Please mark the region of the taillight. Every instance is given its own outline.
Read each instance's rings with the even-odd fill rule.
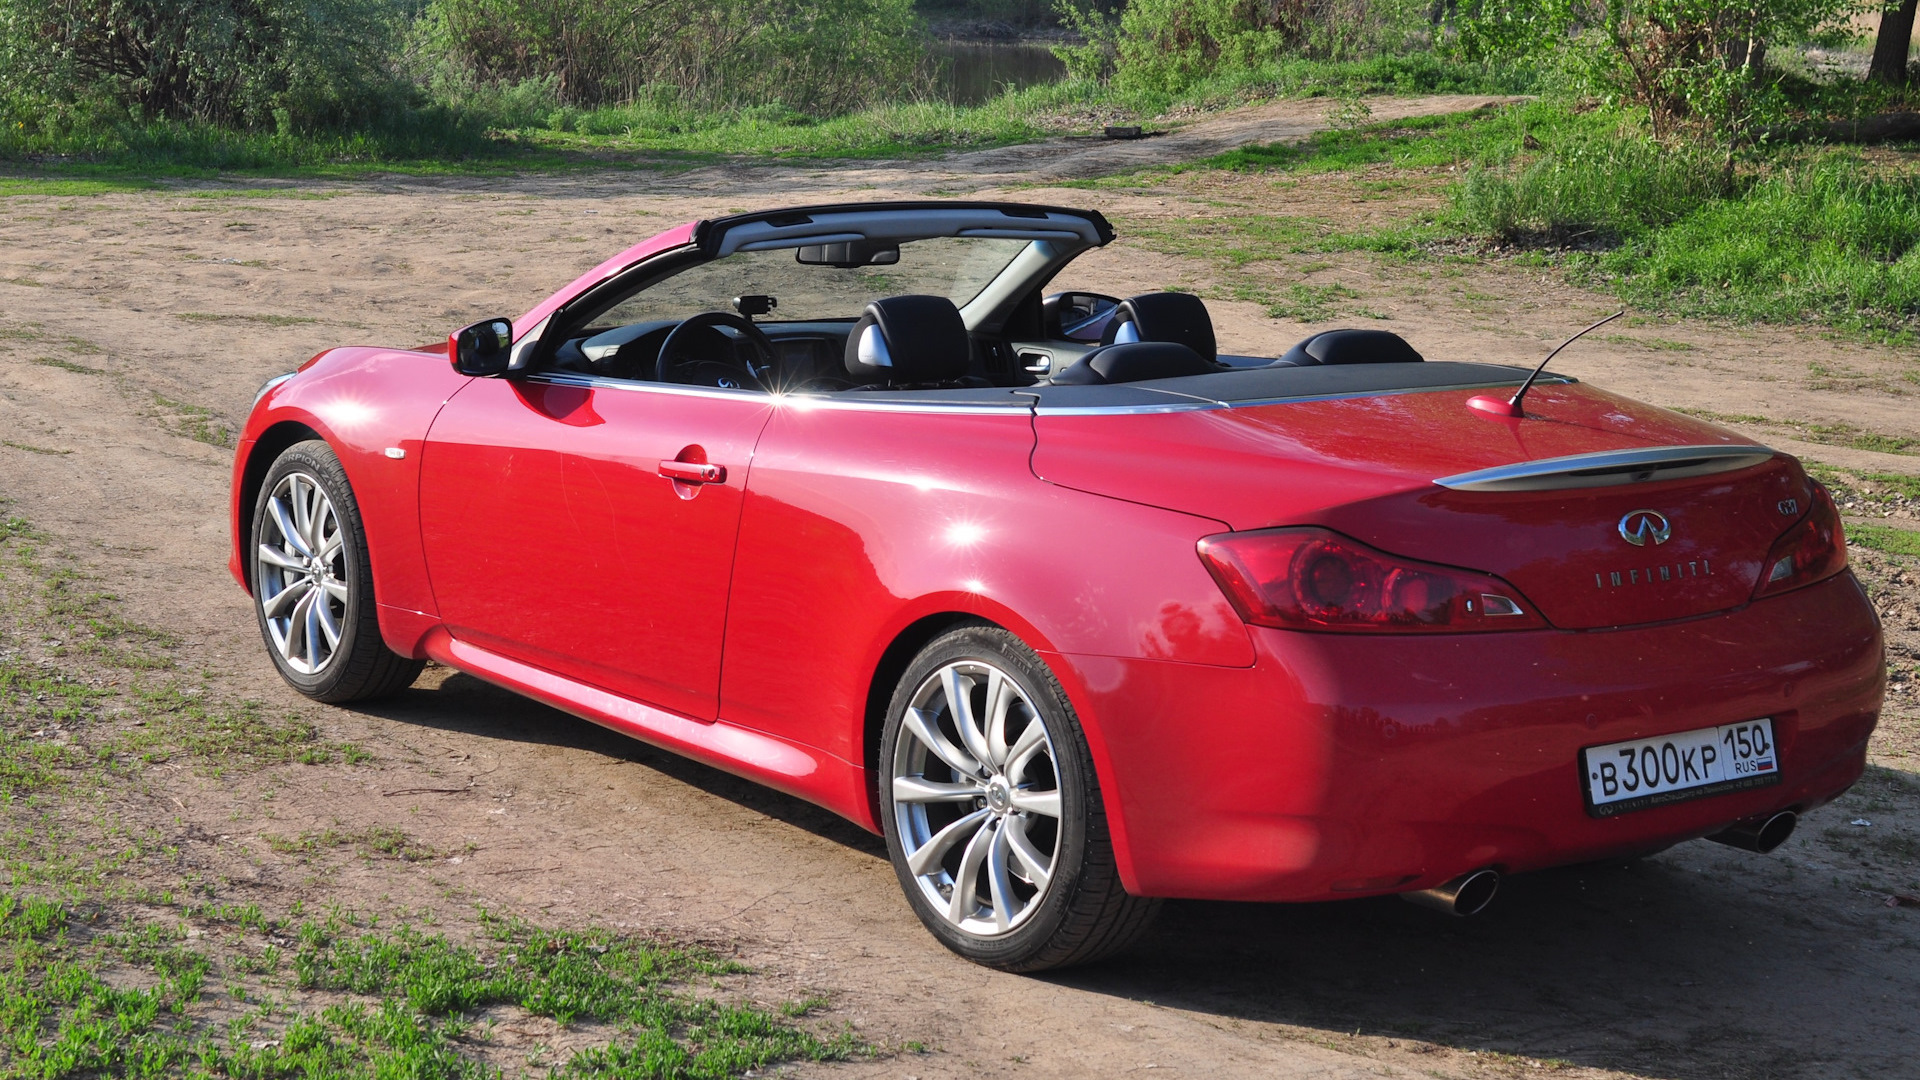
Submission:
[[[1491,575],[1405,559],[1381,552],[1323,528],[1300,527],[1220,534],[1199,541],[1199,555],[1244,620],[1251,624],[1289,629],[1362,633],[1471,632],[1539,628],[1547,625],[1513,587]]]
[[[1814,481],[1811,508],[1806,516],[1778,539],[1767,556],[1754,595],[1756,599],[1812,584],[1837,574],[1847,566],[1845,539],[1837,507],[1825,487]]]

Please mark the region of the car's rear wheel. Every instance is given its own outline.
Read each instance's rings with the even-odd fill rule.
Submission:
[[[880,751],[880,801],[888,850],[901,883],[920,920],[949,948],[972,961],[1004,970],[1030,972],[1091,962],[1126,948],[1148,928],[1159,901],[1129,896],[1120,883],[1095,773],[1074,710],[1052,673],[1034,652],[1005,630],[982,626],[959,629],[933,640],[909,666],[891,700]]]
[[[340,461],[324,441],[299,442],[281,454],[264,479],[253,515],[251,559],[256,616],[270,655],[283,678],[299,692],[316,700],[337,703],[369,699],[393,693],[413,683],[425,662],[400,656],[387,648],[379,633],[367,547],[357,504]]]

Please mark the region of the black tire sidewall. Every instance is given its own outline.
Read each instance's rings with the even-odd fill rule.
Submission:
[[[1077,717],[1060,684],[1041,659],[1015,636],[1001,629],[983,626],[960,629],[937,638],[920,653],[902,677],[890,701],[879,752],[878,789],[883,830],[889,855],[904,894],[925,926],[949,949],[976,963],[1003,969],[1023,969],[1043,954],[1068,919],[1088,863],[1090,799],[1098,796],[1090,759]],[[972,935],[952,925],[941,912],[933,910],[908,867],[891,795],[894,755],[903,730],[901,719],[915,692],[935,670],[965,659],[991,664],[1014,678],[1031,703],[1040,710],[1052,744],[1059,777],[1062,814],[1052,876],[1040,909],[1008,934],[989,938]]]
[[[255,502],[247,556],[257,624],[267,651],[282,677],[303,695],[323,701],[356,697],[354,673],[363,669],[372,649],[386,650],[379,636],[367,546],[357,503],[339,458],[324,441],[312,440],[292,445],[277,458],[264,479]],[[344,608],[341,637],[327,666],[313,675],[304,674],[289,667],[275,645],[259,598],[261,569],[258,555],[269,499],[281,481],[294,472],[313,478],[332,504],[344,535],[343,552],[349,592]]]

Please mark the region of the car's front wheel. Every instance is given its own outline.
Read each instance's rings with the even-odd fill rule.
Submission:
[[[1003,970],[1029,972],[1091,962],[1126,948],[1148,928],[1159,902],[1127,895],[1118,877],[1097,780],[1075,712],[1053,674],[1033,651],[1005,630],[985,626],[959,629],[933,640],[908,668],[891,700],[880,750],[880,800],[888,850],[901,883],[920,920],[949,948],[972,961]]]
[[[283,678],[302,694],[320,701],[339,703],[385,696],[411,685],[424,664],[388,650],[379,633],[368,550],[357,505],[340,460],[323,440],[297,443],[279,456],[264,479],[253,515],[251,569],[256,614],[268,651]]]

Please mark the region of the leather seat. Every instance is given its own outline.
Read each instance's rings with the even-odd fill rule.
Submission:
[[[1186,293],[1163,292],[1135,296],[1122,301],[1115,311],[1103,335],[1102,345],[1142,342],[1172,343],[1185,346],[1204,360],[1211,362],[1217,359],[1217,346],[1212,322],[1204,303],[1196,296]]]
[[[957,307],[946,296],[903,295],[870,302],[848,337],[843,363],[855,380],[870,389],[920,387],[936,387],[974,381],[967,379],[971,358],[971,340]]]
[[[1221,366],[1202,357],[1186,345],[1167,342],[1129,342],[1102,346],[1090,351],[1073,364],[1053,375],[1049,381],[1054,385],[1089,385],[1119,383],[1211,373],[1223,370]]]
[[[1425,358],[1400,336],[1389,331],[1369,329],[1340,329],[1320,332],[1300,341],[1270,367],[1286,367],[1415,362],[1423,362]]]

